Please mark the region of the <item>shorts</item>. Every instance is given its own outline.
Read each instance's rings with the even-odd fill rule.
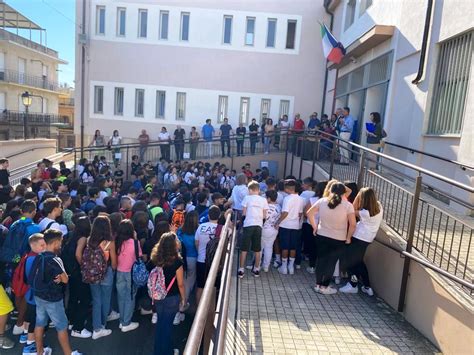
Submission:
[[[301,243],[301,230],[299,229],[289,229],[280,227],[279,229],[279,233],[280,247],[282,250],[296,250],[297,246]]]
[[[11,312],[14,308],[12,303],[2,285],[0,285],[0,316],[6,315],[7,314]]]
[[[261,252],[261,247],[262,227],[258,226],[243,227],[243,235],[241,245],[241,251],[246,251]]]
[[[64,305],[63,300],[52,302],[46,301],[40,298],[35,296],[36,310],[36,327],[45,327],[48,325],[48,321],[50,318],[58,332],[62,331],[67,330],[68,324],[68,320],[65,313]]]
[[[196,264],[196,284],[197,288],[204,288],[206,280],[206,263],[198,262]]]
[[[31,304],[27,303],[27,307],[25,315],[25,322],[29,323],[28,332],[29,333],[33,333],[36,323],[36,305]]]

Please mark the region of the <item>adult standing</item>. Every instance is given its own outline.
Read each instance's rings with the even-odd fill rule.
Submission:
[[[281,118],[280,123],[280,149],[286,149],[287,144],[288,140],[288,136],[289,132],[290,124],[288,120],[288,115],[284,114]]]
[[[92,140],[90,144],[89,143],[89,147],[104,147],[105,145],[105,139],[103,135],[101,134],[100,130],[96,130]]]
[[[305,128],[305,124],[301,117],[299,113],[296,113],[293,128],[294,140],[296,147],[296,155],[300,157],[301,151],[301,142],[299,138],[303,135]]]
[[[251,155],[255,155],[256,148],[256,144],[258,140],[258,132],[259,126],[256,122],[256,120],[257,119],[253,118],[250,125],[249,126],[249,131],[250,149]]]
[[[196,155],[198,144],[200,137],[199,133],[197,131],[195,126],[194,125],[191,129],[190,136],[189,135],[190,145],[190,159],[192,160],[196,160]]]
[[[269,154],[272,139],[274,132],[273,120],[270,118],[266,120],[266,123],[264,127],[264,154]]]
[[[177,127],[174,132],[174,142],[176,155],[176,159],[179,160],[183,160],[184,149],[185,131],[180,125],[177,125]]]
[[[244,127],[242,121],[241,123],[240,121],[239,126],[236,130],[236,136],[237,152],[237,156],[244,156],[244,143],[246,132],[246,127]]]
[[[321,122],[318,117],[318,113],[317,112],[313,112],[308,123],[308,129],[311,134],[315,134],[316,132],[316,130],[320,129],[321,125]]]
[[[202,136],[206,142],[206,144],[208,151],[208,158],[211,159],[212,157],[212,149],[214,132],[215,132],[214,128],[211,123],[211,119],[207,119],[205,124],[202,128]]]
[[[383,136],[383,127],[382,127],[380,114],[377,112],[371,112],[370,115],[370,119],[372,123],[372,128],[370,131],[366,129],[366,133],[367,137],[366,140],[368,148],[378,152],[381,147],[381,143]],[[375,162],[369,161],[369,169],[375,169],[377,164]],[[379,157],[375,156],[372,158],[378,162]]]
[[[139,147],[139,152],[140,162],[144,162],[144,157],[146,153],[148,147],[149,141],[149,135],[148,135],[146,130],[144,128],[141,132],[141,133],[138,138],[140,146]]]
[[[339,118],[339,123],[340,129],[339,136],[343,141],[340,142],[341,150],[340,155],[341,153],[340,164],[343,165],[349,165],[349,160],[351,155],[350,146],[349,142],[351,141],[351,137],[354,126],[354,120],[350,112],[350,107],[344,107],[343,112],[343,116]]]
[[[228,118],[224,118],[224,122],[223,123],[220,127],[220,132],[219,130],[220,137],[221,149],[222,157],[225,157],[225,145],[227,145],[227,156],[230,157],[230,136],[232,132],[232,127],[228,122]]]
[[[8,170],[9,164],[9,163],[8,159],[0,159],[0,204],[7,203],[10,199],[9,192],[10,194],[10,184],[9,180],[10,174]]]
[[[108,143],[111,148],[112,148],[115,168],[116,166],[116,169],[121,159],[120,146],[122,141],[122,137],[119,134],[118,130],[114,130],[112,135]]]
[[[167,130],[166,127],[162,127],[161,131],[158,136],[158,139],[160,143],[160,147],[161,153],[162,158],[169,162],[170,160],[170,143],[171,139],[170,135]]]

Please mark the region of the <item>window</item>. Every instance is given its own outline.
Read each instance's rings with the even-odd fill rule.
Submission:
[[[285,115],[289,115],[289,111],[290,101],[288,100],[280,100],[280,108],[279,117],[282,118],[284,114]]]
[[[116,32],[117,30],[117,36],[125,36],[126,32],[126,9],[124,8],[117,8],[117,27]]]
[[[219,96],[218,101],[218,112],[217,119],[219,123],[224,121],[224,118],[227,117],[228,107],[228,96]]]
[[[266,46],[272,48],[276,47],[275,46],[276,30],[277,19],[268,19],[267,32],[267,39]]]
[[[253,46],[254,45],[255,29],[255,18],[251,17],[247,17],[246,26],[246,32],[245,41],[245,45]]]
[[[461,133],[462,129],[463,118],[465,114],[466,102],[470,77],[470,71],[473,52],[473,44],[474,30],[444,42],[439,45],[438,61],[433,89],[433,95],[431,101],[431,106],[427,134],[457,134]]]
[[[270,110],[271,100],[269,99],[262,99],[261,102],[261,116],[260,114],[261,122],[270,117]]]
[[[177,92],[176,107],[176,120],[184,121],[185,120],[186,102],[186,93],[181,92]]]
[[[140,9],[139,12],[138,31],[138,37],[142,38],[146,38],[147,36],[147,10]]]
[[[124,88],[117,87],[115,88],[114,99],[114,115],[121,116],[123,115],[124,101]]]
[[[286,45],[286,49],[294,49],[295,47],[296,28],[297,22],[296,20],[288,20],[287,29]]]
[[[43,98],[42,103],[42,113],[48,113],[48,100],[47,98]]]
[[[231,16],[226,16],[228,15],[224,16],[224,24],[223,39],[223,43],[226,44],[231,44],[232,34],[232,25],[233,17]]]
[[[145,90],[143,89],[136,89],[135,96],[135,116],[138,117],[143,117],[144,115],[144,100]]]
[[[181,41],[188,41],[189,39],[189,32],[190,14],[188,13],[181,13],[181,24],[180,37]]]
[[[372,4],[372,0],[361,0],[359,14],[359,16],[362,16],[366,11]]]
[[[96,11],[96,34],[101,35],[105,35],[105,7],[103,6],[97,6]]]
[[[168,34],[169,16],[169,12],[167,11],[160,11],[160,19],[159,38],[162,40],[167,40],[168,38]]]
[[[347,2],[345,18],[344,30],[346,30],[353,24],[355,17],[356,0],[348,0]]]
[[[242,97],[240,103],[240,108],[239,123],[247,124],[249,116],[249,110],[250,98],[246,97]]]
[[[94,86],[94,113],[97,113],[102,114],[103,112],[103,99],[104,87],[102,86]]]
[[[166,96],[166,92],[164,91],[157,90],[156,93],[156,118],[164,118],[165,116],[165,106]]]

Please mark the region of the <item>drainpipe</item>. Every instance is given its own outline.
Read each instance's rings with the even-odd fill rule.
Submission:
[[[82,43],[81,48],[81,88],[80,121],[81,124],[80,129],[80,154],[81,160],[84,156],[84,129],[85,115],[84,111],[85,107],[85,82],[84,84],[85,76],[85,45],[86,44]],[[85,38],[86,30],[86,0],[81,0],[83,1],[82,12],[82,34]]]
[[[321,110],[321,115],[324,114],[325,106],[326,93],[327,89],[328,73],[329,69],[327,67],[328,62],[326,59],[325,75],[323,89],[322,103]],[[330,31],[332,32],[333,28],[333,25],[334,13],[329,10],[329,5],[331,1],[329,0],[325,0],[324,3],[325,12],[330,15]]]
[[[423,76],[426,58],[426,54],[431,25],[431,21],[433,4],[433,0],[428,0],[425,18],[425,22],[421,49],[419,65],[417,76],[412,80],[412,84],[418,84],[421,80]]]

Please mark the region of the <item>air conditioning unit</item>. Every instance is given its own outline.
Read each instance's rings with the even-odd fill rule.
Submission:
[[[86,45],[87,43],[87,35],[85,34],[80,33],[79,35],[78,33],[78,43],[81,45]]]

